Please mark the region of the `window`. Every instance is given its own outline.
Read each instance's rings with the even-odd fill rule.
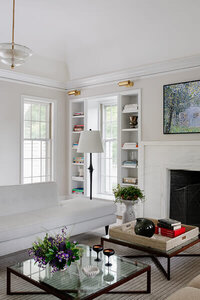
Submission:
[[[30,99],[24,99],[23,106],[24,115],[23,118],[23,142],[22,173],[22,183],[31,183],[51,181],[53,179],[52,170],[52,108],[52,103],[45,101],[38,101]]]
[[[103,140],[104,152],[101,156],[101,170],[100,174],[101,178],[101,193],[106,194],[112,194],[113,187],[117,186],[117,104],[107,105],[102,104],[102,134]]]

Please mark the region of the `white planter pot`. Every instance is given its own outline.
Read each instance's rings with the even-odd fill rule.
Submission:
[[[122,219],[122,223],[125,223],[130,222],[134,220],[135,220],[135,218],[134,205],[138,203],[140,201],[136,200],[135,201],[127,200],[122,200],[122,203],[125,205],[126,209],[123,214]]]

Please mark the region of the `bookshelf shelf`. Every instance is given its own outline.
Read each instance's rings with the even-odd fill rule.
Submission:
[[[135,166],[127,166],[123,165],[120,167],[124,168],[137,169],[139,167]]]
[[[84,118],[84,115],[79,115],[81,116],[72,116],[73,119],[82,118]]]
[[[130,132],[137,132],[138,130],[138,128],[126,128],[121,130],[123,131],[127,132],[125,131]]]

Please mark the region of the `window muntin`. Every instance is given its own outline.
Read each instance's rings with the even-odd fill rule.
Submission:
[[[30,183],[51,181],[52,179],[52,126],[52,104],[48,102],[27,100],[24,100],[24,109],[23,124],[24,130],[23,137],[24,135],[23,144],[23,170],[22,183]]]
[[[113,189],[117,184],[117,104],[109,104],[107,105],[102,105],[102,134],[103,138],[104,152],[101,156],[101,170],[100,174],[101,178],[101,189],[100,193],[105,194],[113,194]]]

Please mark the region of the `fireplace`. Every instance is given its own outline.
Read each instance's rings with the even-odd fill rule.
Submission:
[[[170,218],[178,220],[185,224],[192,225],[200,227],[200,171],[175,170],[171,170],[170,173]]]

